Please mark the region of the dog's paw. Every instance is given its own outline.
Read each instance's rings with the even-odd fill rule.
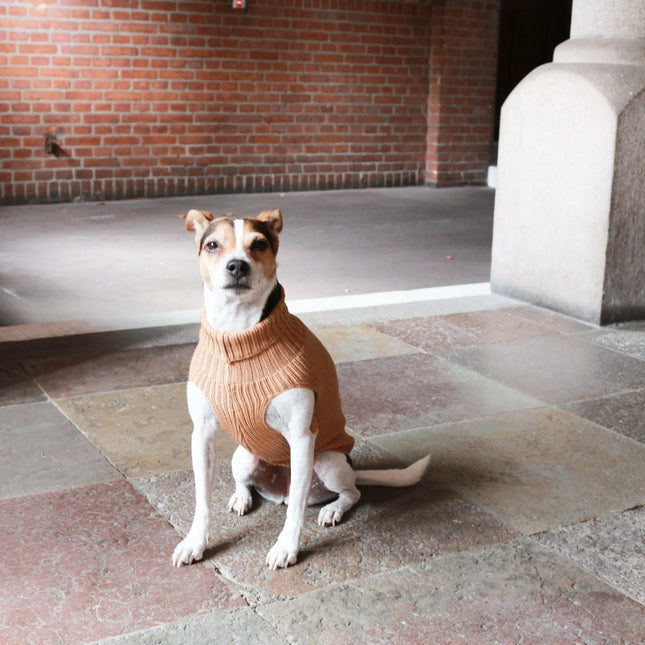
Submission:
[[[172,558],[172,565],[179,568],[183,565],[189,565],[196,561],[200,560],[203,556],[204,551],[206,547],[206,538],[196,538],[189,533],[184,540],[178,544],[174,551]]]
[[[228,510],[236,513],[241,516],[248,512],[252,506],[252,496],[250,491],[237,491],[231,496],[228,505]]]
[[[318,517],[318,524],[322,526],[334,526],[340,522],[343,516],[345,510],[343,505],[337,502],[333,502],[321,508]]]
[[[266,561],[267,566],[272,570],[276,570],[281,568],[285,568],[296,563],[298,552],[297,548],[292,548],[284,547],[279,540],[270,550],[267,556]]]

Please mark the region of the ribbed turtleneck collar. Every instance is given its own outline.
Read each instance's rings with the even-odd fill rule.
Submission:
[[[286,305],[283,291],[278,303],[268,317],[250,328],[240,332],[220,332],[212,328],[207,320],[205,309],[201,311],[201,328],[202,338],[207,341],[214,354],[219,358],[229,364],[250,358],[263,352],[277,342],[286,331],[290,314]]]

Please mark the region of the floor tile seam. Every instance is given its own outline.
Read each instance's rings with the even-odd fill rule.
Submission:
[[[465,554],[476,558],[487,553],[493,552],[503,546],[508,547],[527,545],[531,545],[545,554],[549,560],[555,560],[554,566],[557,566],[557,561],[566,562],[572,569],[580,572],[586,576],[591,577],[598,581],[604,586],[609,587],[615,591],[621,596],[627,598],[640,606],[645,607],[644,603],[627,592],[596,573],[590,568],[561,552],[554,547],[540,542],[538,538],[540,534],[546,533],[550,531],[541,531],[537,533],[525,535],[521,534],[517,536],[491,544],[486,545],[470,550],[465,550],[453,553],[443,553],[435,557],[427,559],[425,563],[409,565],[411,569],[424,570],[430,569],[427,565],[439,560],[448,561],[452,558],[459,557]]]
[[[592,332],[586,331],[552,333],[536,337],[518,338],[507,341],[491,343],[481,343],[472,345],[456,347],[447,351],[461,352],[479,348],[506,346],[507,347],[518,347],[524,345],[529,345],[546,339],[569,341],[586,346],[593,345],[624,357],[636,358],[634,357],[601,344],[595,342],[587,337]]]
[[[514,387],[497,378],[494,377],[483,369],[480,372],[476,367],[464,365],[456,360],[456,356],[460,353],[464,353],[473,349],[479,349],[487,347],[504,346],[509,346],[513,344],[522,344],[522,340],[518,343],[509,343],[473,346],[466,348],[459,348],[455,350],[449,350],[446,354],[423,352],[426,354],[444,362],[452,366],[488,380],[498,385],[513,391],[524,396],[534,399],[541,402],[546,406],[558,407],[583,402],[605,397],[592,397],[588,399],[576,399],[561,401],[557,401],[545,399],[541,399],[534,393]],[[645,389],[645,377],[643,388],[627,387],[604,396],[620,396]],[[635,360],[641,360],[628,355],[617,352],[612,352],[623,358],[627,358]],[[455,353],[455,360],[450,356]],[[609,349],[602,346],[601,349]]]
[[[622,357],[628,357],[643,363],[645,363],[645,359],[639,357],[628,351],[622,350],[615,346],[605,344],[595,339],[586,340],[584,341],[596,346],[616,354]]]
[[[583,416],[567,408],[567,406],[588,402],[597,401],[607,398],[619,397],[628,394],[644,391],[645,388],[631,391],[621,392],[603,397],[598,397],[576,401],[555,404],[551,406],[564,413],[569,414],[606,432],[610,433],[615,439],[639,446],[644,446],[643,442],[636,439],[603,424]]]
[[[262,609],[274,606],[278,606],[295,601],[305,601],[310,597],[314,597],[330,590],[339,590],[345,588],[356,588],[360,589],[360,583],[367,584],[371,581],[375,581],[381,578],[388,577],[398,573],[416,569],[424,569],[423,563],[410,563],[394,569],[379,572],[340,581],[335,581],[321,587],[317,587],[296,595],[285,598],[274,598],[268,599],[258,602],[255,606],[256,611],[261,617],[265,618],[262,614]],[[436,557],[444,557],[444,555],[456,555],[454,554],[444,554]],[[437,558],[429,558],[433,560]]]
[[[480,420],[483,421],[495,418],[515,415],[522,412],[549,409],[557,410],[558,408],[553,404],[535,399],[538,404],[532,407],[507,410],[477,416],[461,418],[457,420],[444,422],[430,425],[422,425],[397,431],[378,434],[363,435],[349,427],[355,435],[360,437],[364,440],[371,441],[378,438],[393,437],[400,437],[405,434],[426,430],[431,431],[444,429],[458,424],[475,422]],[[397,457],[387,449],[378,446],[380,449],[385,450],[395,458]]]
[[[645,603],[633,595],[629,592],[598,573],[592,568],[561,551],[555,546],[540,542],[539,537],[542,533],[547,533],[551,531],[542,531],[527,537],[541,548],[546,551],[556,555],[567,562],[571,566],[580,570],[588,576],[592,577],[615,590],[618,594],[631,600],[645,609]],[[570,526],[575,526],[579,524],[583,524],[592,520],[586,520]]]
[[[452,346],[449,350],[440,349],[437,351],[469,350],[476,348],[520,343],[548,337],[569,337],[589,333],[589,330],[575,331],[569,331],[555,330],[547,323],[526,319],[514,313],[515,308],[500,308],[493,310],[510,320],[523,322],[536,327],[545,332],[539,336],[523,338],[507,341],[485,342]],[[437,318],[446,318],[445,330],[455,335],[463,332],[467,325],[459,325],[447,319],[457,315],[467,316],[473,314],[486,313],[492,310],[483,310],[458,314],[441,314],[417,317],[418,319]],[[432,353],[433,349],[425,349],[410,341],[379,328],[393,324],[409,322],[408,318],[368,324],[367,325],[382,333],[416,348],[425,353]]]
[[[6,410],[13,409],[26,406],[35,405],[42,405],[52,403],[52,400],[45,396],[45,398],[36,400],[23,401],[4,405],[0,404],[0,410]]]
[[[224,608],[204,613],[194,613],[179,618],[171,622],[156,624],[145,628],[132,631],[126,631],[119,634],[88,642],[84,645],[106,645],[119,642],[120,638],[127,637],[132,640],[132,638],[149,636],[154,633],[159,633],[159,638],[155,642],[161,643],[164,642],[161,635],[174,628],[184,628],[185,631],[189,631],[192,623],[198,623],[212,617],[224,617],[239,613],[250,612],[255,615],[274,632],[275,636],[281,638],[274,626],[258,613],[249,605],[239,607]],[[288,641],[284,640],[285,645],[288,645]]]
[[[67,396],[59,396],[53,397],[45,392],[46,396],[52,401],[72,401],[84,398],[121,393],[130,393],[139,390],[162,388],[166,388],[181,385],[185,387],[188,381],[186,380],[182,380],[168,383],[160,383],[145,385],[138,385],[119,388],[111,388]]]
[[[58,400],[54,399],[50,399],[50,401],[55,408],[72,427],[76,429],[103,458],[118,475],[121,479],[125,481],[135,490],[134,486],[130,483],[127,473],[119,467],[115,460],[111,458],[109,454],[101,448],[101,446],[93,439],[91,435],[84,430],[81,426],[68,416],[58,403]]]
[[[417,562],[408,563],[394,569],[379,572],[331,583],[319,588],[315,588],[287,599],[271,599],[259,602],[256,606],[259,612],[265,607],[282,604],[286,601],[306,600],[308,596],[314,596],[331,589],[353,588],[359,591],[366,586],[377,588],[379,579],[390,578],[395,575],[407,572],[420,573],[430,571],[435,563],[452,560],[468,556],[477,560],[482,556],[488,553],[493,552],[503,547],[520,547],[524,545],[534,544],[541,550],[551,553],[545,546],[533,540],[533,536],[518,534],[493,543],[475,546],[471,549],[464,549],[456,551],[445,551],[438,554],[428,556]],[[553,554],[559,559],[565,559],[562,555],[553,550]]]
[[[592,569],[559,551],[556,548],[546,544],[542,544],[537,538],[538,534],[527,536],[526,541],[547,555],[555,558],[567,563],[574,571],[579,571],[586,577],[590,577],[597,581],[603,586],[613,589],[618,595],[635,603],[641,607],[645,607],[645,604],[624,590],[619,588],[609,580],[599,575]]]
[[[260,613],[258,609],[263,603],[257,603],[254,605],[248,605],[244,609],[251,612],[268,628],[272,631],[276,638],[278,638],[283,641],[285,645],[290,645],[290,642],[286,635],[283,635],[279,630],[276,624],[272,623],[268,618]]]
[[[86,484],[36,492],[25,495],[20,495],[0,498],[0,508],[3,503],[15,500],[24,500],[51,495],[61,495],[69,493],[77,493],[84,490],[89,490],[97,488],[109,486],[110,487],[125,483],[129,484],[136,493],[142,495],[139,491],[130,484],[125,477],[119,475],[119,478],[106,482],[102,482]],[[158,511],[154,509],[157,514]]]
[[[562,336],[585,334],[596,331],[600,328],[595,325],[566,314],[533,304],[529,303],[525,303],[524,307],[509,307],[504,309],[504,313],[516,319],[527,321],[542,328],[551,330],[549,335]],[[587,329],[582,329],[567,331],[554,331],[551,326],[551,322],[528,319],[518,314],[516,310],[523,308],[542,312],[548,315],[553,315],[556,319],[553,321],[560,320],[566,321],[587,327]]]
[[[539,398],[533,394],[524,391],[507,384],[500,380],[492,377],[491,375],[460,363],[451,359],[449,355],[444,355],[425,350],[421,350],[420,352],[416,353],[407,354],[407,356],[418,356],[420,353],[434,359],[450,367],[452,370],[473,376],[482,379],[520,395],[534,400],[541,404],[534,407],[553,406],[553,403]],[[478,345],[473,345],[472,348],[479,347],[483,347]],[[383,360],[381,359],[369,359],[372,360]],[[383,357],[387,359],[393,357]]]
[[[587,398],[568,401],[556,404],[558,407],[562,406],[580,404],[607,399],[612,399],[631,394],[635,394],[641,392],[645,392],[645,376],[642,387],[630,388],[616,392],[612,392],[608,394],[594,396]]]

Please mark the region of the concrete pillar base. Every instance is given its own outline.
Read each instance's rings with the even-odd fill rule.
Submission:
[[[568,41],[556,49],[554,63],[537,68],[511,93],[502,110],[491,281],[493,290],[597,324],[645,318],[645,40],[612,34],[607,40],[585,36]]]

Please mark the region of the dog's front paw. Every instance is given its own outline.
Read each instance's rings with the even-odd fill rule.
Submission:
[[[241,516],[248,512],[252,506],[252,493],[247,489],[245,490],[237,490],[230,499],[228,505],[228,510],[236,513]]]
[[[203,556],[204,551],[206,547],[206,536],[195,537],[190,531],[185,539],[180,542],[175,549],[172,558],[173,566],[178,567],[191,564],[195,561],[200,560]]]
[[[298,548],[288,547],[284,546],[280,539],[276,543],[270,550],[267,556],[266,561],[267,566],[272,570],[276,570],[280,568],[285,568],[296,563],[298,552]]]

